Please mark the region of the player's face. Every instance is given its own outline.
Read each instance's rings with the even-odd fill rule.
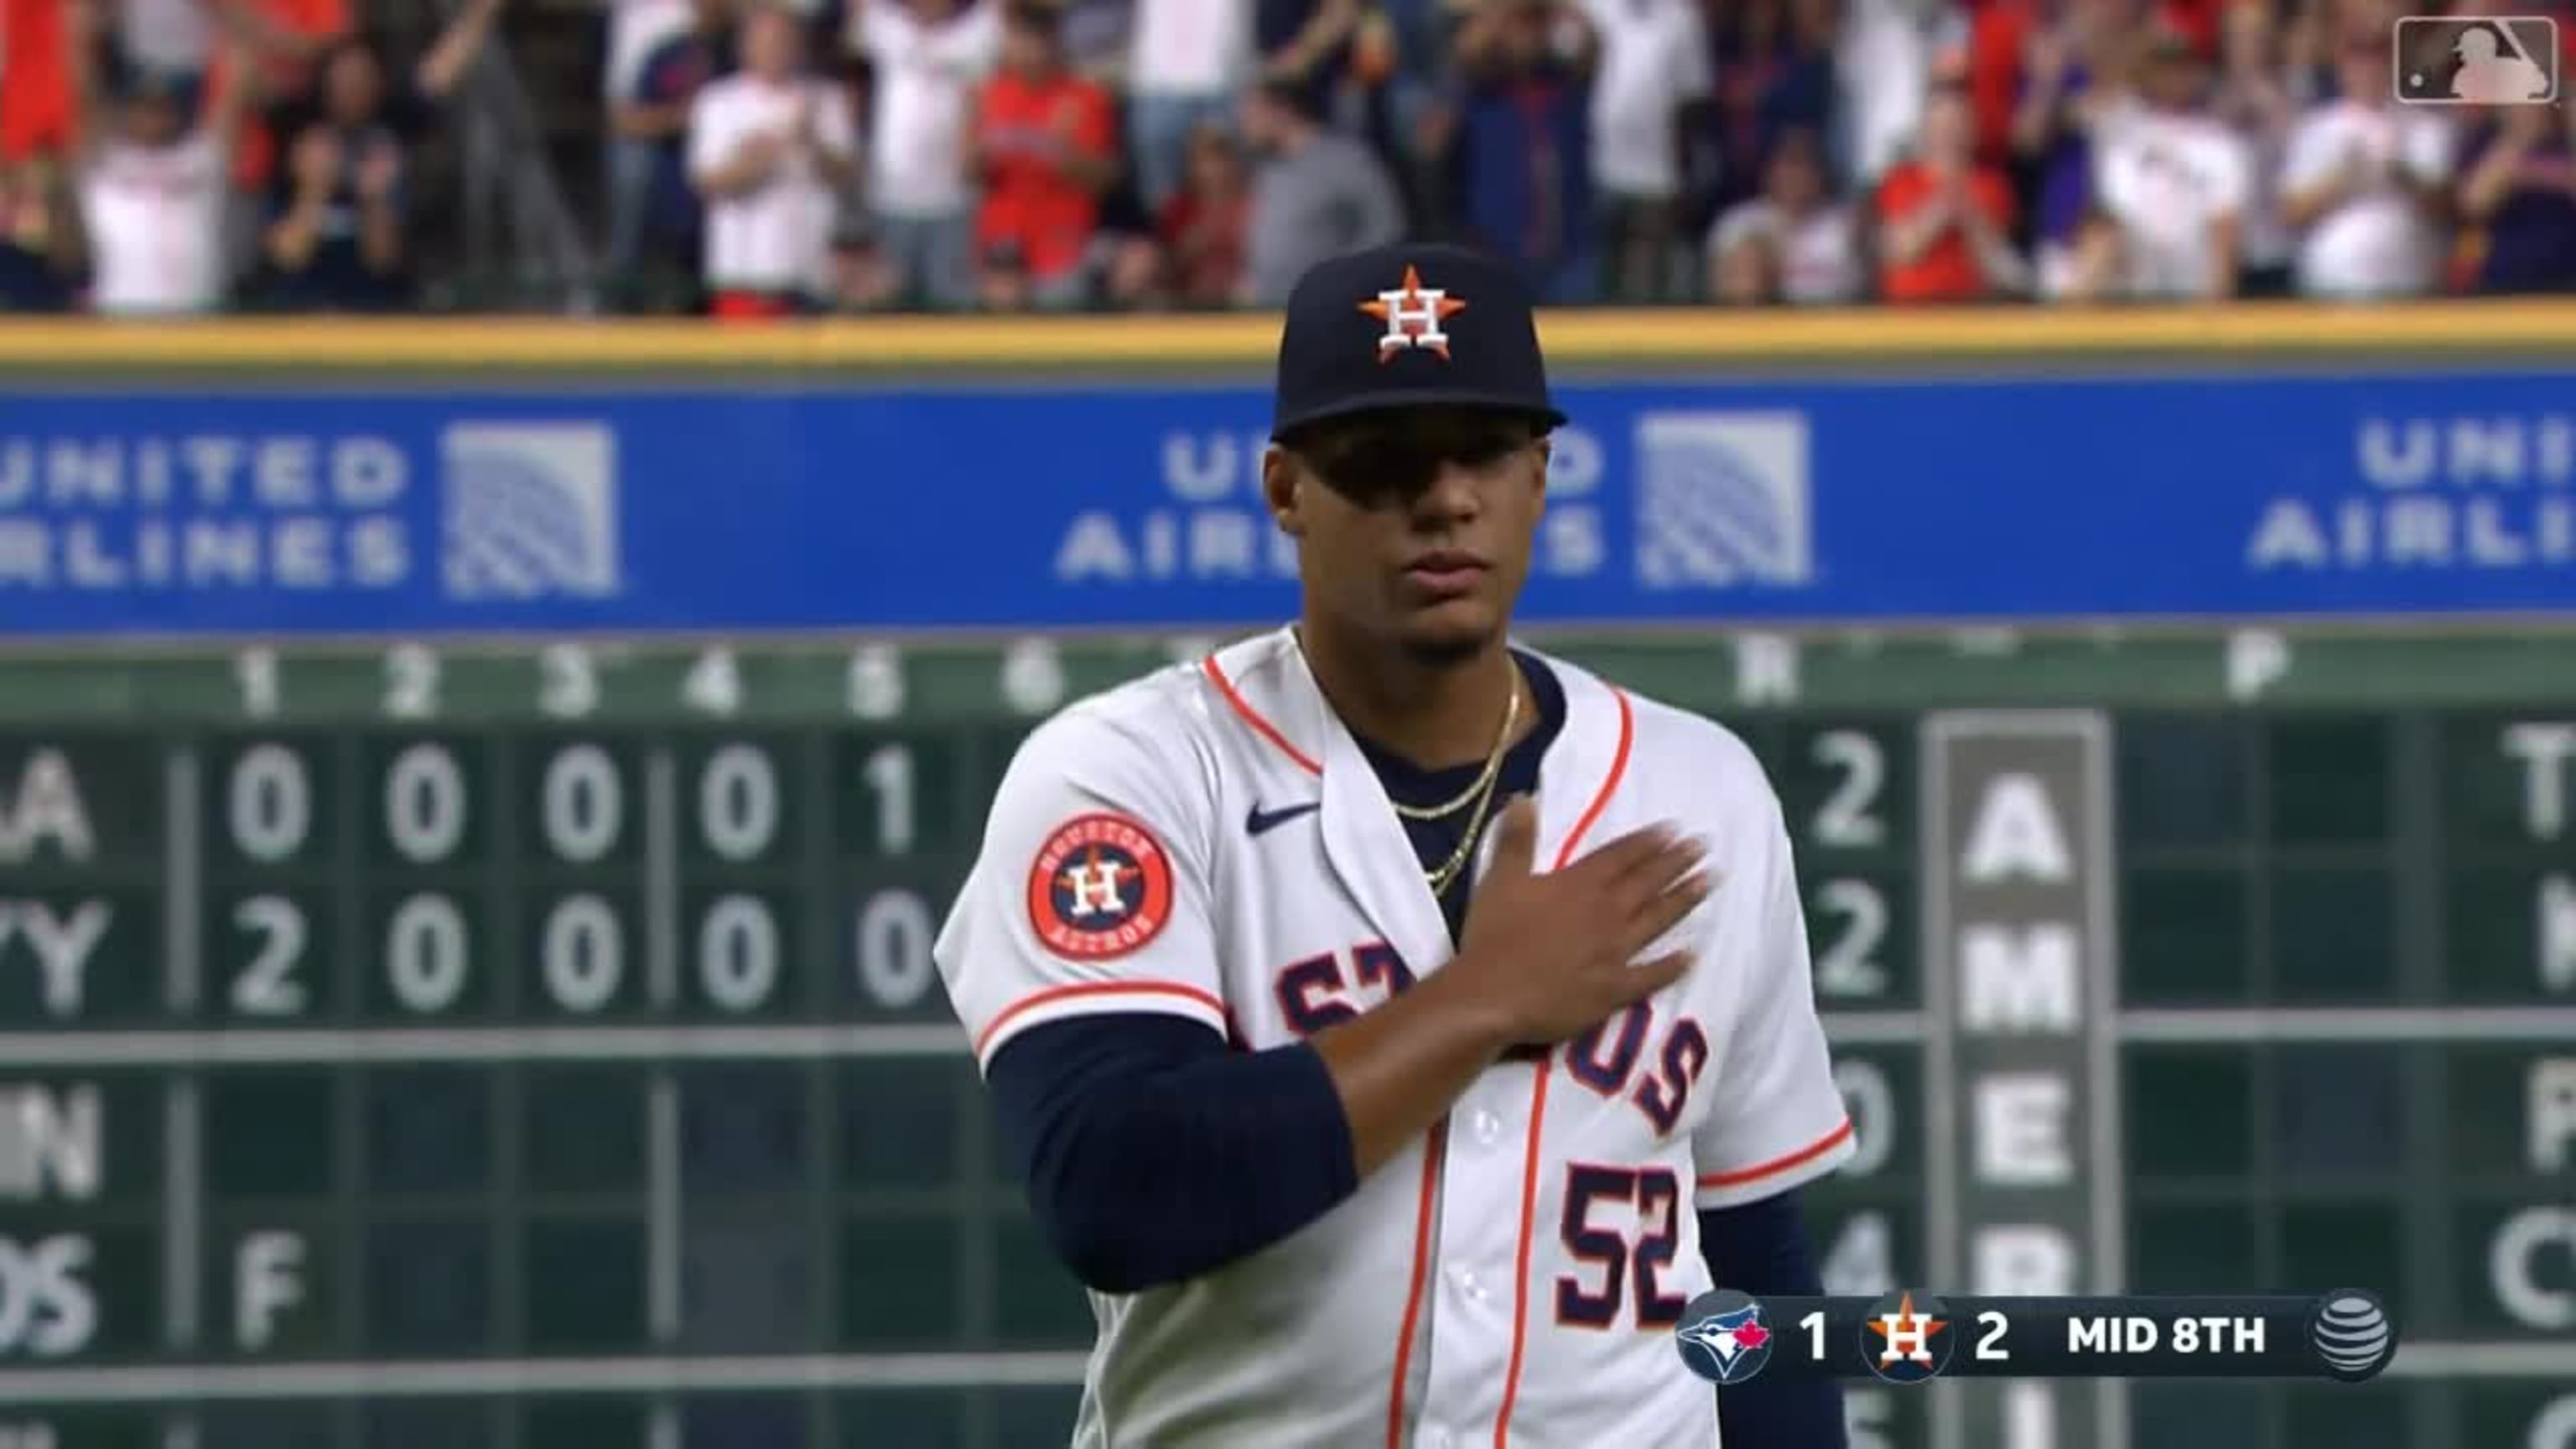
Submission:
[[[1473,658],[1501,636],[1528,570],[1535,531],[1543,509],[1548,444],[1529,421],[1515,416],[1468,410],[1425,410],[1335,424],[1287,449],[1274,449],[1264,467],[1267,497],[1283,529],[1298,541],[1308,612],[1429,663],[1451,663]]]

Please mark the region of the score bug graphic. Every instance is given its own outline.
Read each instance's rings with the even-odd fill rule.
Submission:
[[[1879,1378],[1895,1384],[1921,1383],[1936,1377],[1948,1366],[1957,1337],[1947,1306],[1937,1297],[1910,1291],[1883,1296],[1874,1302],[1860,1329],[1861,1358]]]
[[[1676,1330],[1677,1349],[1684,1362],[1693,1372],[1722,1386],[1744,1382],[1758,1375],[1771,1356],[1773,1333],[1760,1302],[1739,1291],[1720,1288],[1692,1300]]]

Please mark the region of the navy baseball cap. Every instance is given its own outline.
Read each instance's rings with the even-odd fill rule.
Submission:
[[[1529,286],[1511,266],[1488,255],[1455,245],[1402,243],[1326,260],[1301,276],[1287,303],[1278,359],[1272,440],[1317,423],[1400,409],[1435,407],[1487,409],[1527,415],[1553,429],[1567,421],[1550,399]]]

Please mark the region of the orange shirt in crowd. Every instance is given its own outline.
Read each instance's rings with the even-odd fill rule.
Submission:
[[[1068,73],[1036,83],[1002,72],[989,81],[979,97],[975,121],[978,152],[986,158],[986,191],[978,214],[977,237],[982,250],[1015,245],[1027,274],[1035,279],[1060,275],[1081,261],[1097,227],[1098,199],[1066,173],[1058,158],[1068,155],[1105,161],[1111,154],[1115,135],[1113,110],[1106,92],[1093,82]]]
[[[1962,227],[1951,225],[1909,264],[1884,263],[1881,278],[1881,295],[1890,302],[1959,302],[1985,299],[1990,291]],[[1880,186],[1877,203],[1882,238],[1935,200],[1944,184],[1926,164],[1909,160],[1890,169]],[[1999,174],[1981,166],[1967,178],[1971,202],[1994,223],[1999,233],[2008,233],[2015,213],[2009,186]]]
[[[69,140],[75,120],[69,81],[61,0],[0,0],[0,92],[0,161],[21,160],[36,152],[60,148]]]
[[[2030,0],[1997,0],[1975,13],[1968,42],[1966,86],[1975,123],[1978,156],[1990,162],[2001,163],[2009,153],[2012,121],[2020,103],[2024,52],[2034,19]]]

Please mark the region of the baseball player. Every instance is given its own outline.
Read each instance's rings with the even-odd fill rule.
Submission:
[[[1507,639],[1543,507],[1552,405],[1526,286],[1509,267],[1462,249],[1405,244],[1323,262],[1299,281],[1287,309],[1263,488],[1277,525],[1299,545],[1300,621],[1067,707],[1024,741],[998,790],[978,857],[935,949],[1043,1230],[1092,1295],[1100,1329],[1072,1442],[1080,1449],[1710,1448],[1805,1449],[1845,1442],[1833,1388],[1759,1379],[1717,1392],[1683,1367],[1673,1339],[1687,1302],[1718,1283],[1755,1293],[1820,1292],[1793,1191],[1849,1157],[1852,1130],[1828,1066],[1782,808],[1754,758],[1733,734]]]

